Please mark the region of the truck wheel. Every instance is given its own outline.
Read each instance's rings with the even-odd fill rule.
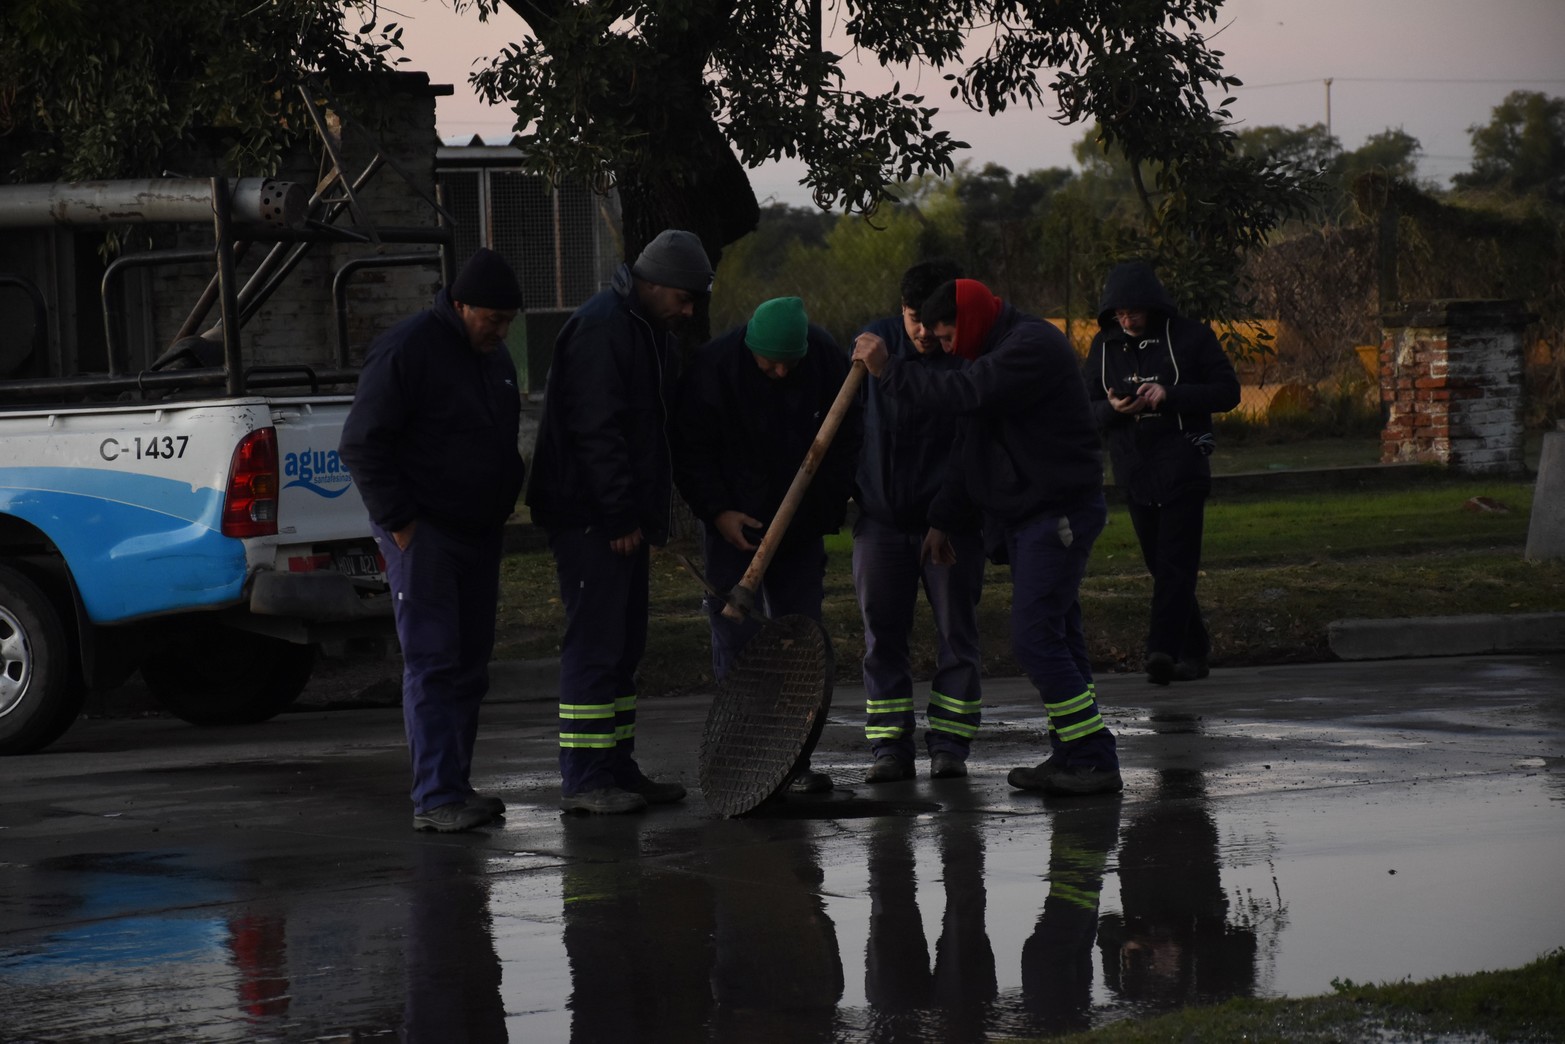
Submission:
[[[251,724],[271,719],[295,701],[310,677],[315,655],[315,647],[218,625],[195,626],[141,664],[141,673],[152,695],[171,713],[192,724],[207,726]]]
[[[85,689],[72,678],[69,645],[57,609],[44,593],[24,575],[8,567],[0,566],[0,755],[30,753],[46,747],[66,731],[79,715],[85,700]]]

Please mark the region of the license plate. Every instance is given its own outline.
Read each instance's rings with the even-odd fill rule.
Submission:
[[[355,549],[335,552],[333,556],[334,564],[337,571],[351,577],[360,578],[370,578],[379,577],[382,571],[376,553]]]

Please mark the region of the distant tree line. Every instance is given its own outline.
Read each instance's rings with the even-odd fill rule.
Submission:
[[[1309,203],[1271,233],[1243,264],[1239,294],[1250,311],[1228,319],[1280,320],[1283,344],[1272,345],[1267,328],[1238,329],[1227,345],[1241,359],[1281,348],[1287,369],[1271,366],[1273,378],[1319,383],[1363,375],[1353,348],[1379,341],[1380,316],[1401,300],[1450,297],[1520,298],[1539,318],[1528,376],[1530,422],[1543,425],[1565,416],[1565,100],[1523,90],[1506,97],[1486,124],[1471,127],[1474,165],[1444,189],[1416,178],[1420,141],[1400,128],[1389,128],[1348,150],[1322,126],[1249,128],[1236,133],[1237,151],[1287,169],[1310,189]],[[1069,319],[1081,337],[1094,327],[1102,279],[1112,263],[1143,251],[1159,260],[1176,299],[1197,315],[1207,269],[1151,248],[1145,236],[1146,199],[1137,185],[1156,185],[1155,164],[1142,164],[1138,178],[1123,153],[1090,131],[1073,148],[1079,169],[1051,168],[1016,174],[998,165],[960,166],[951,177],[914,179],[899,186],[899,200],[868,219],[776,204],[763,208],[757,230],[730,247],[720,269],[712,316],[714,328],[743,322],[748,310],[765,297],[796,293],[804,297],[814,320],[846,337],[870,319],[894,311],[897,279],[906,265],[927,256],[950,256],[1003,297],[1037,314]]]

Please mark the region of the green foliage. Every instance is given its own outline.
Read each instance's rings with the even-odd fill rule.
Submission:
[[[1475,157],[1472,170],[1453,179],[1458,188],[1500,191],[1515,195],[1534,195],[1557,204],[1565,204],[1565,98],[1550,97],[1538,92],[1514,91],[1494,110],[1489,124],[1469,128]]]
[[[307,127],[296,88],[316,76],[329,81],[342,96],[352,96],[351,76],[390,69],[389,53],[400,47],[400,28],[374,25],[372,0],[270,0],[208,0],[202,3],[171,4],[149,0],[9,0],[0,7],[0,178],[13,182],[146,177],[160,174],[198,139],[215,135],[223,141],[230,175],[273,173],[285,148]]]
[[[1293,128],[1263,126],[1248,128],[1238,133],[1238,147],[1245,156],[1271,160],[1292,170],[1311,184],[1315,198],[1299,216],[1305,226],[1313,227],[1350,222],[1357,216],[1352,205],[1351,185],[1361,174],[1374,173],[1411,182],[1415,178],[1421,143],[1397,127],[1370,136],[1359,148],[1345,151],[1336,137],[1328,133],[1323,123]]]
[[[881,225],[845,215],[836,219],[819,239],[803,236],[785,238],[789,229],[804,227],[799,215],[786,208],[772,208],[760,230],[735,244],[721,261],[715,282],[711,313],[714,331],[745,323],[756,305],[772,297],[795,295],[803,298],[811,321],[827,329],[846,348],[853,334],[869,321],[898,311],[896,288],[903,270],[921,258],[920,245],[927,230],[919,212],[909,205],[884,209]]]
[[[1341,155],[1338,161],[1338,169],[1344,182],[1349,183],[1361,173],[1379,172],[1391,177],[1412,182],[1416,173],[1418,156],[1422,149],[1419,141],[1399,128],[1395,129],[1388,128],[1378,134],[1371,135],[1359,149]]]
[[[1536,612],[1556,608],[1565,596],[1565,562],[1527,563],[1522,558],[1532,497],[1531,483],[1468,480],[1430,467],[1406,476],[1405,487],[1242,496],[1220,493],[1208,505],[1203,552],[1202,603],[1215,638],[1214,661],[1224,666],[1318,660],[1328,657],[1327,625],[1343,617],[1390,618],[1462,605],[1467,612]],[[1098,670],[1138,665],[1145,638],[1150,583],[1123,503],[1111,494],[1109,524],[1095,546],[1081,593],[1090,655]],[[641,693],[649,697],[710,686],[709,640],[697,585],[668,555],[654,554],[651,567],[651,636],[641,675]],[[564,621],[549,554],[539,540],[537,549],[508,556],[502,578],[498,656],[553,655]],[[835,649],[839,680],[857,680],[863,653],[862,622],[851,582],[849,536],[829,538],[823,615]],[[979,611],[986,672],[1007,675],[1021,674],[1010,647],[1011,582],[1008,569],[991,565]],[[913,638],[914,670],[922,678],[933,674],[936,644],[927,614],[921,614]],[[1475,495],[1509,504],[1511,512],[1476,515],[1461,509]]]
[[[1387,1040],[1408,1041],[1461,1040],[1558,1040],[1565,1036],[1565,952],[1557,951],[1518,969],[1375,986],[1334,978],[1332,995],[1298,999],[1236,999],[1217,1005],[1190,1008],[1149,1019],[1124,1018],[1088,1032],[1051,1039],[1064,1044],[1134,1044],[1175,1041],[1191,1044],[1226,1044],[1230,1041],[1331,1044],[1343,1041]]]
[[[534,165],[545,174],[616,178],[626,199],[627,247],[666,222],[697,227],[710,251],[721,249],[755,225],[757,213],[747,181],[731,160],[749,166],[784,157],[802,159],[818,207],[878,216],[918,176],[949,174],[962,143],[933,128],[934,106],[897,84],[875,94],[846,87],[845,56],[824,50],[822,26],[834,25],[857,59],[942,72],[951,97],[982,111],[1048,104],[1063,124],[1095,123],[1100,140],[1126,157],[1140,208],[1137,226],[1120,225],[1106,241],[1117,256],[1148,255],[1174,276],[1172,289],[1191,313],[1217,320],[1238,319],[1247,309],[1238,278],[1241,255],[1262,246],[1276,225],[1307,202],[1296,171],[1237,151],[1226,108],[1213,108],[1207,94],[1236,87],[1199,29],[1216,18],[1219,0],[1066,0],[1045,5],[998,0],[884,0],[880,3],[712,4],[704,0],[630,0],[605,6],[562,0],[503,0],[526,20],[534,36],[510,46],[474,80],[486,98],[512,104],[518,128],[531,129]],[[976,232],[998,234],[1001,261],[993,267],[1004,285],[1031,263],[1026,246],[977,208]],[[1017,184],[996,171],[1011,205],[1027,209],[1027,195],[1051,196],[1059,179]],[[968,182],[987,200],[997,196],[979,183],[992,176],[982,171]],[[500,0],[462,0],[459,5],[491,11]]]

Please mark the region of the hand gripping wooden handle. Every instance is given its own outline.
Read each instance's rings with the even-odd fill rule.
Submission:
[[[798,471],[761,540],[746,572],[727,598],[722,614],[732,620],[743,620],[754,607],[756,593],[767,569],[812,479],[836,434],[862,383],[866,371],[863,361],[854,361],[849,373],[830,408]]]

